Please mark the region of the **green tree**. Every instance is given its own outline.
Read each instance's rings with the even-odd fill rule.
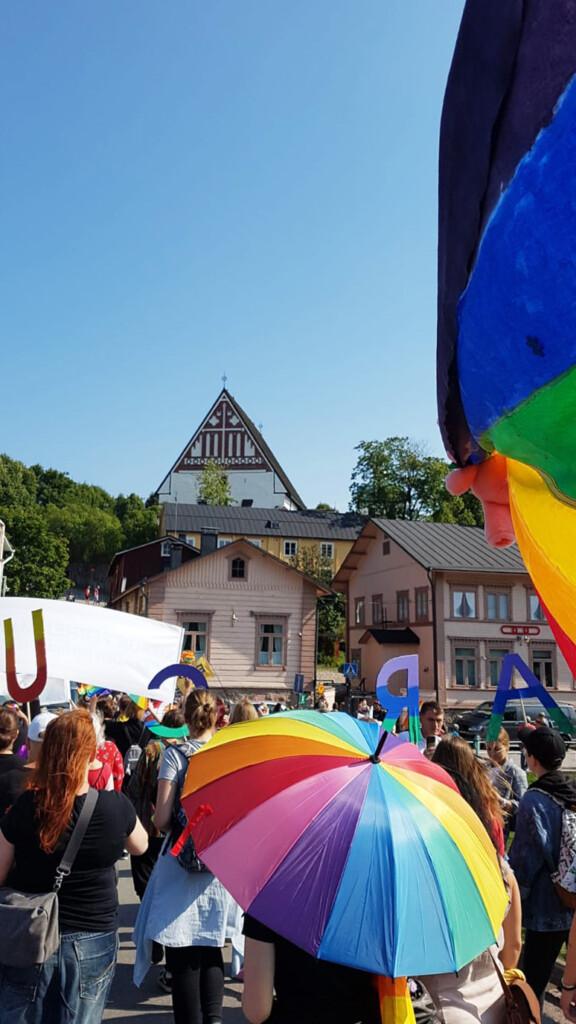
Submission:
[[[30,468],[35,475],[37,484],[36,497],[38,505],[45,506],[51,504],[62,507],[69,501],[73,493],[75,485],[68,474],[52,469],[45,469],[39,465],[35,465]]]
[[[6,524],[7,535],[16,552],[5,570],[8,593],[14,596],[26,596],[40,598],[58,598],[62,596],[69,584],[66,573],[69,560],[68,544],[66,539],[55,535],[50,531],[42,511],[36,507],[24,508],[0,508],[0,516]]]
[[[123,534],[122,548],[128,548],[147,543],[157,538],[160,513],[160,505],[146,505],[140,496],[133,494],[127,496],[119,495],[115,504],[115,513],[121,525]]]
[[[34,506],[36,501],[37,483],[35,473],[21,462],[12,459],[3,453],[0,457],[0,508],[22,508]]]
[[[471,494],[457,499],[449,495],[445,488],[444,481],[450,469],[449,465],[441,459],[428,455],[424,448],[406,437],[391,437],[381,441],[362,442],[356,449],[359,453],[350,488],[352,509],[378,517],[414,520],[425,519],[441,522],[454,522],[466,525],[483,525],[481,504]]]
[[[71,561],[75,563],[92,564],[110,561],[113,555],[122,548],[123,534],[120,522],[114,514],[93,506],[69,505],[63,508],[49,505],[46,511],[46,520],[50,530],[57,536],[64,538],[68,544]]]
[[[199,501],[212,506],[228,506],[232,504],[229,480],[225,470],[216,462],[211,460],[206,463],[202,473],[199,489]]]
[[[317,606],[318,622],[318,632],[317,655],[318,660],[334,659],[339,644],[345,638],[345,603],[343,595],[334,593],[320,599]],[[316,547],[311,545],[302,545],[295,556],[290,559],[290,563],[297,569],[325,586],[330,586],[333,574],[333,568],[332,561],[320,555]]]

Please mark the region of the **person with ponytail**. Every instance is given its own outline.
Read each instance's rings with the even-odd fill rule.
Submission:
[[[64,878],[59,894],[60,948],[42,964],[19,968],[0,965],[0,1017],[3,1024],[70,1024],[100,1024],[116,963],[118,903],[115,864],[125,847],[130,853],[143,853],[149,840],[128,800],[120,793],[100,791],[89,825],[69,875]],[[10,886],[24,893],[45,893],[52,890],[58,866],[89,789],[88,772],[96,753],[96,736],[90,714],[85,710],[74,710],[53,719],[47,724],[34,770],[30,771],[26,789],[0,823],[0,885],[5,885],[10,874]]]
[[[137,952],[134,979],[137,986],[141,983],[151,962],[153,941],[165,947],[166,969],[162,980],[171,987],[175,1024],[221,1024],[224,983],[222,948],[226,939],[235,937],[240,932],[241,916],[238,906],[214,875],[199,861],[189,839],[177,855],[182,844],[184,823],[180,810],[180,795],[188,770],[193,771],[193,757],[216,733],[218,707],[209,691],[200,689],[189,693],[185,705],[185,719],[189,732],[189,740],[168,746],[163,755],[160,767],[154,821],[157,828],[166,834],[164,845],[144,894],[135,929]]]

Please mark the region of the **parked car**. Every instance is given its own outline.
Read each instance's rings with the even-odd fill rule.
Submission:
[[[509,734],[511,743],[515,745],[519,744],[518,730],[529,721],[535,721],[538,715],[546,711],[538,701],[526,701],[519,699],[507,702],[502,724]],[[472,741],[478,736],[481,741],[485,741],[486,730],[492,713],[492,701],[486,701],[479,704],[477,708],[466,710],[452,719],[458,726],[460,735],[465,739]],[[576,729],[576,708],[570,704],[560,703],[559,707]],[[561,730],[561,735],[567,743],[575,738],[568,733]],[[552,728],[558,728],[555,723],[551,720]]]

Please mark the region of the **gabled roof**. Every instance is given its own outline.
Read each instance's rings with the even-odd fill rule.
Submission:
[[[516,544],[508,548],[496,549],[487,544],[483,529],[455,524],[437,523],[424,521],[394,520],[375,518],[366,524],[334,579],[333,584],[342,585],[358,568],[372,541],[379,535],[382,539],[389,538],[426,569],[430,571],[521,574],[528,575]]]
[[[516,545],[505,548],[496,548],[489,546],[485,538],[484,529],[448,523],[438,523],[423,521],[378,519],[373,520],[383,532],[426,568],[442,571],[454,570],[480,572],[527,573],[519,551]]]
[[[191,446],[200,429],[210,418],[222,399],[226,399],[229,403],[238,417],[243,423],[245,429],[251,437],[256,447],[262,454],[282,484],[288,496],[295,505],[304,508],[305,504],[293,485],[259,430],[237,401],[228,390],[224,387],[197,429],[188,442],[160,484],[156,493],[160,492],[164,483],[180,463]]]
[[[169,541],[173,545],[181,546],[199,555],[199,549],[185,541],[171,536],[164,535],[144,544],[134,546],[128,549],[124,549],[115,553],[110,563],[108,573],[109,577],[117,560],[124,555],[139,550],[156,545],[161,544],[165,541]]]
[[[290,573],[294,573],[302,578],[314,588],[318,597],[328,596],[333,593],[331,589],[325,586],[307,574],[295,568],[285,561],[280,559],[247,540],[239,539],[213,551],[199,554],[197,558],[185,564],[188,569],[201,561],[218,556],[229,558],[237,551],[247,551],[250,557],[258,555],[264,558],[269,559],[274,563]],[[144,580],[140,580],[108,603],[113,605],[143,583]],[[178,572],[183,566],[172,568],[166,568],[161,576],[165,577],[172,572]],[[150,583],[159,576],[146,577],[146,582]]]
[[[353,512],[344,513],[321,510],[308,510],[266,509],[236,506],[225,507],[193,504],[167,504],[163,506],[163,531],[197,533],[207,529],[224,535],[233,534],[258,537],[272,536],[326,540],[355,540],[366,521],[366,517]]]

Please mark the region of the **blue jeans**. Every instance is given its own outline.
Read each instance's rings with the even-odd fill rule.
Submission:
[[[5,1024],[100,1024],[115,969],[118,943],[117,931],[105,933],[70,933],[61,935],[59,949],[44,964],[21,968],[0,966],[0,1020]]]

